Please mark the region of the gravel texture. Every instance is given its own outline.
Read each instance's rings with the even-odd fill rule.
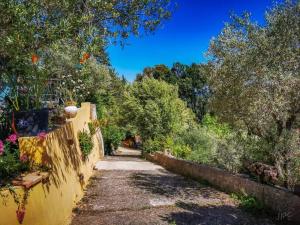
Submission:
[[[91,180],[83,199],[74,210],[72,225],[155,225],[166,225],[168,224],[179,225],[271,225],[276,224],[270,218],[249,214],[238,207],[236,202],[226,194],[213,188],[200,183],[169,172],[161,167],[138,158],[138,152],[130,152],[130,156],[126,156],[126,149],[122,149],[118,156],[108,157],[96,165],[99,170]]]

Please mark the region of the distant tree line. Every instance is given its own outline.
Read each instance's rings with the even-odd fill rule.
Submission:
[[[137,75],[136,81],[141,81],[145,78],[152,78],[164,81],[170,84],[178,86],[179,97],[186,102],[188,107],[196,114],[198,121],[202,120],[207,111],[207,105],[210,94],[210,91],[207,79],[208,71],[208,66],[203,64],[198,64],[186,65],[176,62],[170,69],[165,65],[159,65],[152,67],[148,67],[144,69],[143,73]]]

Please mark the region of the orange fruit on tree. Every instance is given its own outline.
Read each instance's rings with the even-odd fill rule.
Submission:
[[[31,59],[32,63],[35,64],[38,62],[39,58],[36,54],[32,54]]]
[[[90,58],[90,54],[88,53],[84,53],[83,55],[83,59],[85,59],[86,60]]]

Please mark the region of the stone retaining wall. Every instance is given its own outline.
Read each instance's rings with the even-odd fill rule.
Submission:
[[[249,179],[241,175],[235,175],[220,169],[184,160],[177,159],[162,153],[145,154],[146,159],[160,165],[173,172],[199,180],[204,180],[216,187],[227,192],[231,192],[245,194],[255,197],[265,205],[277,213],[279,218],[283,219],[287,218],[291,221],[300,222],[300,197],[286,190],[262,184]]]

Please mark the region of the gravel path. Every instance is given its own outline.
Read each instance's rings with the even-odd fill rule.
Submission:
[[[249,214],[238,208],[236,204],[228,195],[213,188],[200,183],[169,172],[159,166],[143,160],[138,157],[138,152],[127,152],[131,156],[126,156],[126,149],[121,149],[121,153],[118,156],[108,157],[103,161],[99,162],[96,167],[99,169],[91,180],[90,184],[87,189],[85,196],[75,210],[72,225],[145,225],[163,225],[167,224],[188,225],[271,225],[275,224],[266,218],[262,218]]]

